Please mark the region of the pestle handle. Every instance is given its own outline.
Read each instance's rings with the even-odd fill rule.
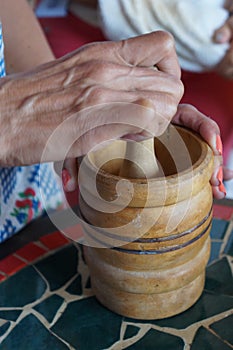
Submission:
[[[160,172],[157,160],[155,156],[154,143],[154,139],[150,138],[139,142],[127,142],[125,158],[121,167],[119,175],[126,178],[146,178],[144,177],[151,178],[158,177]]]

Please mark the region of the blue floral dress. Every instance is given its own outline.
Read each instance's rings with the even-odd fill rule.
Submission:
[[[9,238],[16,233],[32,220],[42,214],[46,210],[54,209],[61,205],[63,201],[63,193],[53,169],[53,165],[51,163],[47,164],[41,164],[31,166],[0,168],[0,243]],[[4,49],[1,24],[0,27],[0,77],[5,76]]]

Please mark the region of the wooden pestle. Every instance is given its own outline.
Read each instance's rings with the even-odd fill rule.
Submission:
[[[120,177],[131,178],[154,178],[159,176],[160,172],[158,163],[155,155],[154,144],[154,138],[150,138],[140,142],[127,142],[125,158],[119,173]]]

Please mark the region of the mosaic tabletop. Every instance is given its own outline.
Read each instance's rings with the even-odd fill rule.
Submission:
[[[212,250],[206,273],[206,279],[204,291],[195,305],[185,312],[176,316],[161,320],[149,321],[136,321],[116,314],[103,307],[95,298],[92,292],[88,269],[83,259],[81,246],[68,240],[54,227],[49,218],[42,218],[34,222],[17,235],[0,246],[0,350],[100,350],[104,349],[113,350],[121,349],[148,350],[228,350],[233,349],[233,278],[232,274],[233,260],[233,202],[225,200],[214,204],[214,218],[211,232]]]

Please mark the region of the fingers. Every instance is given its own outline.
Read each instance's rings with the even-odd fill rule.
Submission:
[[[214,198],[218,199],[221,200],[219,199],[224,199],[226,195],[226,193],[224,190],[223,192],[218,189],[220,188],[212,186],[212,190]]]
[[[78,186],[78,166],[77,162],[75,158],[69,159],[71,158],[68,158],[63,161],[55,162],[54,165],[54,169],[57,175],[61,178],[64,190],[67,192],[73,192]]]
[[[225,187],[223,183],[223,167],[221,166],[216,168],[211,178],[210,182],[212,186],[213,194],[216,199],[223,199],[226,195],[226,191]]]
[[[116,114],[114,109],[112,110],[113,114],[116,118],[114,123],[105,124],[104,126],[95,125],[77,140],[71,148],[71,154],[68,156],[74,156],[80,153],[85,154],[105,145],[107,135],[107,140],[111,140],[124,137],[127,130],[128,132],[127,138],[135,139],[148,136],[150,132],[146,125],[138,122],[147,120],[147,125],[153,124],[154,112],[150,101],[146,100],[138,100],[138,105],[134,104],[126,106],[124,111],[126,115],[130,113],[134,116],[131,121],[132,125],[123,122],[125,116],[124,113],[120,116]],[[220,199],[224,198],[227,193],[223,184],[223,180],[227,181],[233,178],[233,171],[222,166],[222,144],[217,124],[212,120],[201,113],[194,107],[187,105],[180,105],[174,118],[173,122],[190,128],[200,134],[212,148],[215,155],[215,168],[210,181],[215,198]],[[77,165],[75,159],[67,159],[64,164],[62,174],[63,186],[66,191],[73,191],[77,185]],[[111,115],[109,108],[106,112],[109,117]],[[164,131],[169,122],[164,122]],[[102,107],[99,111],[103,112]],[[118,110],[119,113],[119,105]]]
[[[91,76],[93,85],[96,84],[100,85],[101,84],[109,88],[113,88],[114,90],[127,91],[143,90],[156,91],[174,92],[177,88],[177,92],[181,98],[184,89],[181,90],[182,85],[179,79],[173,75],[153,69],[143,68],[145,67],[120,65],[115,63],[107,62],[96,61],[89,65],[89,71],[86,70],[86,75]]]
[[[214,197],[218,199],[222,199],[226,196],[227,192],[223,182],[225,182],[233,179],[233,170],[230,169],[224,166],[222,166],[222,162],[220,157],[215,157],[215,167],[214,171],[210,180],[210,182],[212,186]]]
[[[203,138],[209,145],[212,149],[215,157],[214,171],[210,180],[212,186],[214,198],[220,199],[225,198],[226,192],[223,182],[224,173],[225,172],[225,176],[229,178],[231,174],[222,168],[222,154],[223,150],[219,127],[214,121],[198,111],[195,107],[188,105],[180,104],[178,110],[172,121],[176,124],[185,126],[200,134]]]
[[[63,114],[66,118],[73,113],[77,114],[73,121],[64,128],[71,139],[76,136],[75,146],[69,156],[74,157],[85,154],[87,150],[105,139],[123,137],[128,134],[142,134],[150,133],[155,136],[159,136],[164,130],[177,110],[177,106],[183,94],[183,86],[180,80],[180,71],[174,47],[174,41],[168,33],[159,31],[143,36],[119,42],[107,42],[88,45],[59,61],[66,67],[61,76],[57,74],[59,83],[53,94],[48,95],[46,91],[37,98],[48,102],[43,104],[47,110],[56,106],[58,119]],[[125,104],[137,104],[140,99],[150,101],[153,111],[139,113],[134,111],[134,107]],[[93,109],[87,113],[79,113],[91,107]],[[99,105],[109,104],[108,106],[101,109]],[[156,65],[159,70],[152,68]],[[40,113],[44,113],[41,106]]]
[[[169,123],[176,112],[178,101],[172,94],[156,91],[153,92],[149,91],[133,91],[123,92],[111,90],[103,88],[99,88],[96,90],[92,90],[92,94],[82,101],[82,106],[79,107],[83,110],[88,102],[97,112],[101,103],[103,105],[103,114],[98,113],[100,123],[105,118],[107,123],[111,122],[115,124],[117,120],[120,123],[125,122],[125,124],[130,123],[130,124],[135,123],[137,124],[139,119],[141,126],[147,125],[149,127],[147,120],[143,121],[143,113],[140,117],[139,113],[134,114],[134,108],[138,108],[129,105],[135,103],[141,105],[137,101],[142,99],[145,100],[150,101],[151,107],[154,111],[154,125],[152,121],[150,126],[152,134],[154,134],[153,129],[157,130],[157,126],[156,123],[160,123],[161,119],[167,120]],[[111,112],[108,116],[104,108],[111,109]],[[89,118],[94,118],[92,113],[88,114]],[[127,104],[128,115],[126,114],[125,109]],[[90,124],[90,120],[85,122]],[[156,115],[158,118],[156,121]],[[106,107],[104,107],[105,103]]]
[[[175,50],[174,41],[173,37],[167,32],[162,31],[158,31],[148,34],[144,35],[124,41],[119,43],[118,53],[122,58],[126,62],[131,65],[136,66],[152,67],[155,66],[160,70],[167,73],[175,76],[179,79],[181,74]]]
[[[140,134],[145,130],[149,132],[160,133],[162,129],[166,128],[169,122],[166,118],[157,116],[155,112],[152,104],[149,100],[143,100],[135,101],[138,103],[115,103],[97,106],[92,109],[84,110],[78,118],[77,122],[81,128],[82,132],[79,137],[72,120],[68,127],[69,129],[65,134],[70,134],[73,127],[73,139],[75,141],[69,151],[69,157],[76,157],[86,154],[97,147],[102,145],[106,141],[118,139],[128,134]],[[63,138],[63,143],[66,142]]]
[[[218,126],[216,122],[209,118],[192,106],[187,104],[180,104],[176,114],[172,120],[172,122],[176,124],[185,126],[200,134],[203,138],[210,146],[216,156],[222,155],[222,146],[220,136],[220,131]]]
[[[215,173],[212,179],[212,185],[217,186],[221,183],[218,182],[224,181],[228,181],[233,179],[233,170],[230,169],[218,163],[216,163]]]
[[[172,36],[168,32],[162,31],[157,31],[149,34],[142,35],[137,37],[117,42],[106,42],[87,45],[75,52],[69,55],[70,59],[76,61],[80,64],[87,61],[87,57],[96,60],[102,60],[126,66],[137,66],[151,68],[156,66],[159,70],[174,76],[180,79],[181,73]]]
[[[78,186],[78,167],[77,162],[75,158],[69,158],[71,159],[66,159],[64,162],[62,173],[62,181],[64,189],[67,192],[71,192],[75,190]]]
[[[95,104],[113,102],[133,102],[140,98],[150,99],[154,104],[158,111],[164,100],[163,107],[175,104],[174,113],[183,94],[183,85],[180,80],[175,77],[168,74],[146,68],[124,66],[109,62],[95,61],[93,62],[84,64],[80,67],[72,70],[72,75],[62,73],[61,77],[53,76],[53,80],[57,82],[56,88],[50,90],[42,91],[36,95],[29,96],[23,105],[33,105],[33,109],[42,113],[47,113],[55,109],[58,116],[61,111],[71,111],[78,107],[82,109]],[[165,117],[167,115],[166,110],[168,108],[163,108]],[[60,83],[63,78],[63,84]],[[52,117],[51,121],[55,120]]]

